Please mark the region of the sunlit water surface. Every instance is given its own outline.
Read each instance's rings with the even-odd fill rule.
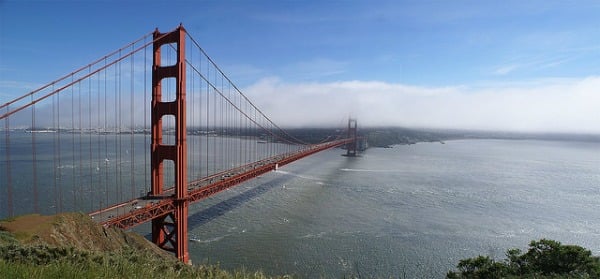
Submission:
[[[545,238],[588,247],[597,256],[600,252],[600,143],[539,141],[475,140],[458,140],[441,143],[423,143],[386,149],[372,148],[356,158],[343,157],[340,149],[323,152],[296,162],[203,202],[193,205],[190,211],[190,253],[194,263],[218,263],[226,269],[242,268],[262,270],[268,274],[291,274],[303,278],[340,278],[346,275],[373,277],[428,278],[441,278],[463,258],[481,255],[503,258],[506,249],[514,247],[525,249],[531,240]]]
[[[600,143],[517,140],[458,140],[441,143],[423,143],[399,146],[389,149],[372,148],[355,158],[341,156],[343,150],[335,149],[313,155],[191,206],[189,221],[190,253],[194,263],[218,263],[226,269],[259,269],[269,274],[291,274],[303,278],[340,278],[346,275],[372,277],[441,278],[463,258],[484,255],[502,258],[506,249],[514,247],[525,249],[531,240],[546,238],[590,248],[596,256],[600,254]],[[59,205],[62,211],[78,210],[86,212],[148,192],[148,140],[140,135],[122,142],[118,153],[119,135],[36,134],[36,153],[37,181],[30,176],[32,156],[30,133],[11,133],[11,166],[6,163],[7,154],[0,154],[0,171],[11,170],[13,208],[16,215],[32,212],[34,186],[38,187],[40,213],[53,214]],[[261,146],[252,141],[191,137],[191,141],[227,146]],[[0,177],[0,217],[7,217],[8,175]],[[57,137],[68,147],[70,141],[88,143],[94,149],[61,148],[62,162],[55,159]],[[194,174],[201,176],[217,164],[209,159],[208,165],[199,160],[191,163]],[[204,148],[190,150],[193,156],[205,159]],[[134,229],[146,236],[149,232],[149,226],[145,224]],[[136,187],[125,186],[134,181]],[[101,186],[113,183],[116,187]],[[128,173],[134,169],[134,178]]]

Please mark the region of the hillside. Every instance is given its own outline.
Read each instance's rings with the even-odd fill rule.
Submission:
[[[114,252],[125,249],[130,249],[141,250],[151,252],[162,258],[168,259],[173,256],[155,246],[141,236],[137,234],[112,228],[105,228],[92,221],[87,215],[80,213],[65,213],[60,215],[44,216],[35,214],[23,216],[6,221],[0,222],[0,230],[6,231],[13,234],[19,243],[27,245],[45,245],[57,247],[70,247],[81,250],[104,252]]]
[[[0,278],[7,278],[269,278],[260,272],[253,273],[244,271],[229,272],[220,269],[216,266],[191,266],[180,263],[170,254],[158,248],[142,237],[134,233],[111,228],[105,228],[93,222],[87,215],[79,213],[66,213],[52,216],[28,215],[0,221]]]

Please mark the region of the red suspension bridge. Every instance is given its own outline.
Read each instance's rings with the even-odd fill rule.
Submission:
[[[0,121],[4,122],[0,151],[0,218],[11,217],[16,214],[76,211],[88,212],[93,219],[104,225],[127,229],[146,222],[152,222],[152,241],[160,247],[173,252],[181,261],[188,262],[187,216],[189,204],[203,199],[296,160],[330,148],[346,146],[348,156],[355,156],[357,148],[357,121],[350,118],[347,128],[316,143],[310,144],[278,126],[248,99],[220,69],[183,27],[179,26],[176,30],[166,33],[155,31],[59,79],[0,106]]]

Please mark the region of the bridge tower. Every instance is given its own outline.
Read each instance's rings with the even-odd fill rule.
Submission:
[[[153,35],[152,97],[151,120],[152,125],[151,156],[151,196],[158,197],[164,195],[164,160],[170,160],[174,162],[175,192],[174,200],[175,210],[171,213],[152,219],[152,241],[158,246],[168,251],[174,252],[179,260],[189,264],[187,219],[188,215],[187,168],[186,115],[186,85],[185,42],[186,30],[180,25],[175,31],[163,34],[156,29]],[[171,115],[175,117],[175,145],[163,145],[162,116]],[[174,78],[176,83],[176,100],[166,102],[162,100],[162,80],[166,78]],[[172,44],[176,45],[177,57],[175,64],[162,66],[161,61],[161,45]]]
[[[353,141],[347,144],[346,147],[347,152],[346,155],[352,157],[356,156],[358,144],[357,135],[357,123],[356,119],[349,118],[348,121],[348,138],[354,139],[353,140]]]

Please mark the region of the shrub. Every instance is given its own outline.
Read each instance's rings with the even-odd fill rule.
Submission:
[[[461,260],[457,266],[458,271],[451,271],[447,273],[447,278],[451,279],[462,278],[569,278],[600,278],[600,258],[593,256],[590,250],[574,245],[562,245],[560,242],[552,240],[542,239],[538,241],[532,241],[529,245],[529,250],[525,253],[521,253],[520,249],[509,249],[506,254],[506,259],[502,261],[496,261],[488,257],[480,256],[472,258]]]

